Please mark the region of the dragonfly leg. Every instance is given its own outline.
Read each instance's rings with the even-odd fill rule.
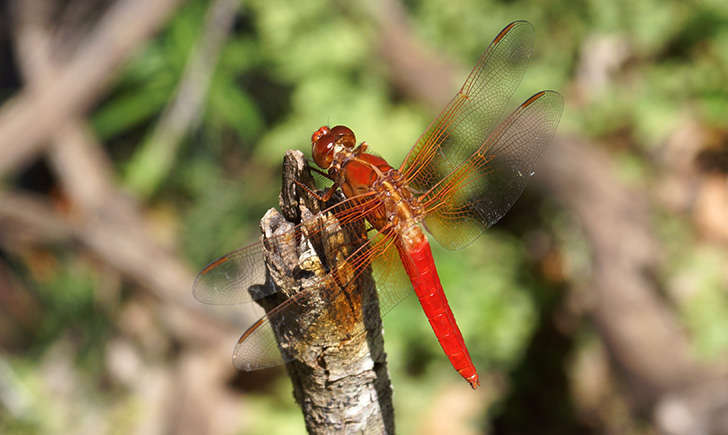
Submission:
[[[328,188],[324,195],[320,195],[316,192],[311,189],[306,185],[297,180],[293,181],[309,195],[318,200],[322,202],[326,202],[330,200],[338,186],[335,184]]]
[[[309,166],[309,169],[323,176],[324,177],[333,181],[333,177],[329,174],[326,172],[312,166]]]
[[[330,186],[321,199],[324,203],[325,202],[329,201],[335,192],[338,187],[338,183],[337,185],[336,183],[331,186]]]

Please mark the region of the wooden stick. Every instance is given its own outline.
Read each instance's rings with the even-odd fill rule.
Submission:
[[[260,222],[267,248],[266,261],[271,280],[279,291],[277,299],[260,303],[267,312],[287,299],[305,291],[321,296],[307,299],[305,303],[308,309],[276,330],[279,346],[287,349],[294,359],[286,366],[293,385],[295,398],[302,410],[308,433],[394,433],[392,394],[383,347],[382,328],[376,291],[370,270],[364,271],[344,293],[335,284],[323,292],[317,292],[317,277],[327,269],[346,267],[344,258],[364,241],[365,233],[363,223],[355,228],[342,228],[331,215],[326,217],[326,227],[320,239],[284,240],[271,239],[272,235],[289,230],[304,218],[312,216],[322,208],[322,204],[296,187],[296,180],[314,189],[312,178],[301,151],[288,151],[283,162],[283,187],[280,198],[281,213],[271,209]],[[308,340],[301,346],[287,342],[285,332],[305,327]],[[366,333],[351,333],[363,324]]]

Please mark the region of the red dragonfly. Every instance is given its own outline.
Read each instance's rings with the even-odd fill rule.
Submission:
[[[391,253],[396,252],[437,338],[455,370],[475,389],[479,384],[479,378],[442,288],[423,226],[445,247],[455,249],[468,245],[506,213],[522,193],[530,176],[534,175],[535,163],[554,134],[563,110],[563,99],[556,91],[542,91],[533,95],[507,116],[503,115],[505,107],[523,77],[533,50],[534,30],[529,22],[515,21],[504,28],[489,45],[457,94],[419,138],[399,168],[394,170],[384,159],[366,152],[367,143],[357,145],[354,133],[346,126],[320,127],[312,136],[312,159],[334,183],[321,199],[328,200],[339,187],[346,199],[306,220],[311,222],[330,212],[344,225],[366,223],[379,234],[355,248],[346,261],[356,274],[374,265],[381,311],[385,313],[410,293],[410,288],[392,286],[385,273],[377,275],[377,270],[392,271]],[[213,261],[199,273],[193,288],[194,295],[200,302],[216,304],[246,303],[257,299],[249,289],[265,285],[264,245],[258,242],[227,254]],[[252,370],[280,364],[292,358],[276,344],[272,331],[276,324],[299,315],[306,300],[320,300],[333,280],[341,282],[342,271],[335,269],[321,274],[319,286],[314,286],[277,306],[256,322],[242,335],[234,351],[233,362],[239,369]],[[285,237],[294,240],[312,236],[305,221],[291,230],[271,237]],[[299,338],[295,334],[287,339],[304,339],[303,331]]]

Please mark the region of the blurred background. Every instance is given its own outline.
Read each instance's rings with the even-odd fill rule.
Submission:
[[[245,323],[235,310],[212,310],[191,298],[193,276],[211,259],[256,239],[260,216],[277,204],[282,154],[291,147],[310,155],[310,134],[321,125],[346,124],[395,166],[455,90],[496,33],[514,19],[528,19],[536,28],[536,54],[512,105],[542,89],[559,89],[567,102],[556,142],[548,149],[528,190],[507,216],[469,248],[452,252],[433,246],[442,281],[481,377],[482,388],[474,393],[450,367],[414,297],[385,317],[385,344],[394,391],[396,427],[399,433],[582,434],[728,434],[728,3],[723,0],[505,1],[388,0],[379,2],[252,0],[75,0],[71,1],[17,0],[0,3],[0,430],[10,434],[78,433],[285,434],[305,432],[283,368],[240,374],[231,365],[231,351]]]

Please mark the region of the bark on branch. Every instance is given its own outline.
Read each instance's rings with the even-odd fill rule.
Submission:
[[[294,359],[286,366],[294,388],[294,397],[302,409],[308,433],[394,433],[392,394],[383,347],[382,327],[374,282],[369,269],[354,279],[354,285],[348,286],[333,281],[324,291],[318,291],[318,283],[326,270],[347,270],[346,256],[367,237],[363,225],[342,227],[330,213],[320,219],[310,219],[323,207],[318,201],[296,186],[296,180],[314,189],[309,169],[300,151],[289,151],[283,160],[283,184],[280,200],[281,214],[272,208],[261,220],[270,285],[276,286],[278,291],[273,299],[261,301],[260,305],[268,312],[281,303],[303,292],[309,292],[313,296],[296,302],[302,306],[301,315],[276,324],[274,328],[280,348]],[[270,237],[289,231],[302,220],[306,227],[300,240]],[[303,343],[289,341],[290,336],[307,338]],[[318,230],[321,237],[312,238],[306,235]],[[357,333],[362,324],[365,332]]]

